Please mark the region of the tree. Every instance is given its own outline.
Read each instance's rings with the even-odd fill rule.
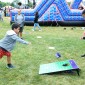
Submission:
[[[20,1],[21,0],[13,0],[13,3],[12,1],[11,6],[17,7],[17,6]]]
[[[35,0],[33,0],[33,8],[34,8],[36,4]]]
[[[31,0],[28,0],[28,4],[26,4],[30,7],[32,7],[32,2],[29,1]]]
[[[15,7],[14,3],[12,2],[10,5],[13,7]]]
[[[0,0],[0,7],[3,7],[7,5],[10,5],[10,3],[1,2]]]
[[[30,3],[30,0],[28,0],[28,6],[32,6],[30,7],[34,6],[32,7],[34,8],[36,4],[35,0],[33,0],[33,5],[31,1]]]
[[[13,0],[13,2],[18,3],[21,1],[19,0]]]

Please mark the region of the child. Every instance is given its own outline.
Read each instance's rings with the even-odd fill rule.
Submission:
[[[41,29],[38,22],[39,15],[37,11],[35,14],[34,23],[34,28],[31,30],[35,31],[36,27],[36,25],[39,29],[40,32],[41,30]]]
[[[85,10],[83,10],[82,15],[85,19]],[[81,39],[85,39],[85,32],[84,30],[83,37],[82,35]],[[84,29],[85,27],[81,27]]]
[[[0,21],[3,21],[3,11],[0,7]]]
[[[8,31],[7,32],[4,38],[0,40],[0,60],[3,56],[7,56],[7,67],[10,68],[14,68],[14,67],[11,63],[11,52],[9,51],[13,50],[14,46],[15,46],[16,42],[17,41],[24,44],[31,44],[31,43],[24,40],[23,40],[16,35],[20,32],[19,31],[20,28],[18,24],[13,24],[12,26],[12,30]]]
[[[85,10],[83,10],[82,15],[85,19]],[[85,39],[85,32],[84,30],[83,37],[80,39]],[[85,57],[85,54],[84,54],[82,55],[81,56],[81,57]]]

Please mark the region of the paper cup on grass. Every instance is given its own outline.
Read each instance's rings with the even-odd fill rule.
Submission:
[[[56,48],[54,47],[50,47],[48,48],[54,50]]]
[[[37,38],[43,38],[41,36],[37,36]]]

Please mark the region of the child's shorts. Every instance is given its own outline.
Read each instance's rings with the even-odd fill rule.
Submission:
[[[2,58],[4,56],[11,57],[11,53],[0,47],[0,58]]]

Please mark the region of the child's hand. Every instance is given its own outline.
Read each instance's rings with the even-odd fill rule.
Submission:
[[[31,45],[31,42],[27,43],[30,45]]]

